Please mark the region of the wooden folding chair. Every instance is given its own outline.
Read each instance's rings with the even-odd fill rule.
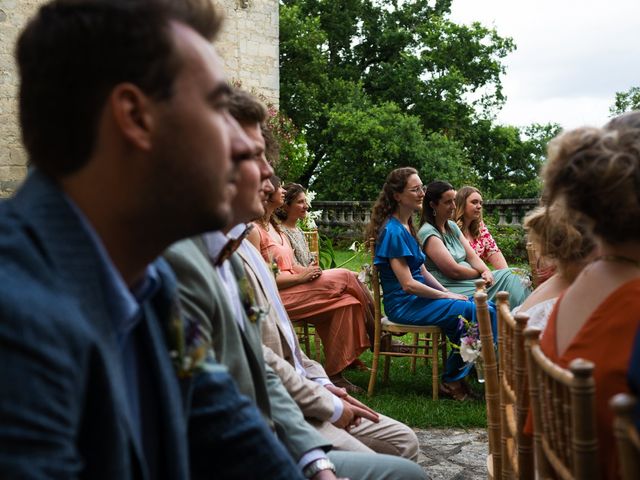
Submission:
[[[636,427],[633,420],[633,416],[637,402],[637,398],[629,394],[622,393],[614,396],[610,401],[610,405],[614,413],[614,430],[620,463],[620,469],[623,480],[635,480],[640,479],[640,433]]]
[[[529,379],[529,388],[534,427],[534,443],[536,471],[540,479],[555,478],[582,480],[598,479],[600,475],[596,429],[595,404],[595,383],[593,377],[594,363],[581,359],[574,359],[567,370],[551,361],[542,351],[539,345],[540,330],[529,327],[524,331]]]
[[[526,367],[526,358],[523,333],[529,318],[526,314],[520,313],[513,317],[510,309],[508,292],[503,291],[497,293],[496,300],[497,316],[499,333],[498,338],[499,364],[500,404],[502,479],[515,479],[528,480],[534,478],[533,446],[532,436],[524,434],[524,427],[528,413],[529,405],[529,397]]]
[[[315,328],[311,323],[305,320],[301,320],[293,323],[299,341],[301,345],[304,345],[305,352],[308,357],[311,357],[311,348],[310,343],[312,338],[314,343],[315,357],[316,362],[320,362],[321,358],[321,341],[319,335],[316,333]],[[316,261],[319,261],[319,234],[317,230],[313,230],[303,232],[308,246],[311,253],[315,255]]]
[[[487,415],[487,426],[489,441],[489,454],[487,458],[487,466],[488,478],[493,479],[501,478],[502,466],[500,408],[500,389],[498,379],[496,355],[493,340],[493,335],[487,301],[487,295],[482,289],[478,289],[474,296],[476,307],[476,316],[479,328],[481,344],[481,355],[484,366],[485,392]]]
[[[431,360],[432,374],[432,398],[437,401],[439,388],[438,352],[441,348],[442,353],[443,365],[447,363],[446,338],[441,328],[434,326],[409,325],[394,323],[382,315],[379,274],[377,268],[374,264],[375,250],[375,243],[373,239],[369,241],[371,256],[371,285],[373,290],[375,327],[374,332],[374,348],[372,366],[367,394],[372,397],[377,377],[380,355],[385,355],[383,379],[388,382],[391,357],[409,357],[413,359],[420,358]],[[392,333],[412,333],[416,336],[413,345],[406,345],[412,353],[393,352],[391,338]],[[388,334],[383,345],[381,340],[382,334]],[[415,363],[412,361],[412,372],[415,372]]]

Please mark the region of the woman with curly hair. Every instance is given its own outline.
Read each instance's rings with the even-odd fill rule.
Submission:
[[[513,314],[520,312],[526,313],[530,317],[527,325],[544,329],[557,299],[571,284],[586,265],[592,260],[595,249],[595,243],[578,216],[569,214],[566,209],[559,205],[553,205],[549,207],[541,206],[536,208],[526,216],[524,226],[528,233],[530,240],[543,258],[555,267],[555,271],[551,277],[536,288],[523,304],[513,308]]]
[[[492,265],[494,269],[504,269],[508,268],[507,261],[484,223],[482,215],[483,207],[483,200],[481,192],[476,188],[472,186],[464,186],[455,193],[455,207],[454,220],[469,243],[480,259]]]
[[[393,170],[388,176],[373,208],[370,222],[367,228],[367,238],[375,240],[375,254],[374,263],[379,271],[383,294],[385,313],[392,322],[410,325],[432,325],[441,327],[451,342],[456,345],[460,344],[461,330],[459,326],[459,316],[475,321],[475,304],[463,295],[452,292],[443,287],[426,269],[424,263],[425,258],[417,241],[412,216],[421,209],[424,187],[416,170],[409,167]],[[442,394],[461,400],[468,398],[470,391],[464,379],[471,367],[464,364],[460,355],[455,353],[448,357],[440,389]],[[495,309],[490,305],[490,310],[495,333]]]
[[[575,358],[583,358],[595,363],[594,374],[601,474],[601,478],[618,478],[618,460],[612,428],[612,413],[608,405],[609,399],[615,394],[629,391],[626,377],[634,340],[640,322],[640,113],[636,111],[616,117],[602,128],[580,128],[562,134],[550,143],[547,163],[543,174],[545,199],[548,205],[559,205],[585,221],[599,248],[598,255],[577,277],[558,300],[548,322],[541,344],[542,349],[553,361],[565,367]]]
[[[422,205],[421,225],[417,237],[426,256],[426,267],[441,284],[452,291],[465,295],[472,295],[475,290],[475,281],[481,278],[486,282],[489,300],[493,300],[498,291],[509,291],[511,306],[520,305],[531,292],[523,283],[524,278],[513,269],[506,269],[491,271],[471,247],[459,228],[450,218],[455,210],[455,191],[448,182],[436,181],[427,185]]]
[[[279,178],[274,176],[272,180],[275,190],[269,197],[265,206],[266,213],[261,221],[255,222],[257,239],[250,238],[259,249],[266,261],[277,269],[276,281],[282,301],[292,321],[305,320],[313,323],[322,341],[325,354],[325,370],[334,385],[345,388],[350,392],[364,393],[362,389],[352,384],[342,375],[342,371],[353,364],[357,365],[360,354],[370,346],[365,323],[371,305],[355,275],[338,273],[324,272],[315,263],[305,267],[296,263],[293,250],[289,240],[282,230],[275,218],[274,211],[283,205],[285,192],[281,186]]]

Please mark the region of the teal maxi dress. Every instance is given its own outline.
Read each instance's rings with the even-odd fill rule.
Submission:
[[[530,293],[530,289],[526,287],[523,276],[517,273],[511,268],[492,271],[495,282],[487,290],[489,300],[493,301],[500,290],[509,292],[510,305],[512,308],[523,303]],[[466,260],[466,252],[459,238],[462,234],[458,226],[452,221],[447,221],[451,231],[445,232],[444,237],[431,223],[424,223],[417,234],[420,245],[423,250],[426,242],[432,235],[441,239],[454,260],[461,265],[472,268]],[[453,292],[469,296],[474,294],[475,288],[474,282],[481,277],[479,276],[473,279],[457,280],[447,277],[442,273],[431,259],[427,256],[425,263],[427,269],[444,287]]]

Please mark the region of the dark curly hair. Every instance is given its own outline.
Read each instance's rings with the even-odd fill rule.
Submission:
[[[582,215],[588,220],[594,234],[612,245],[640,238],[640,110],[616,117],[602,128],[581,128],[566,132],[555,138],[549,145],[548,162],[543,172],[545,187],[544,197],[548,203],[559,201],[571,210]]]
[[[377,240],[382,226],[385,222],[395,211],[398,204],[394,197],[394,194],[403,192],[407,184],[408,178],[412,175],[418,175],[417,170],[411,167],[403,167],[394,170],[388,174],[382,189],[372,209],[371,218],[365,232],[365,241],[367,242],[371,239]],[[412,219],[410,217],[409,222],[410,233],[415,237],[416,233]]]

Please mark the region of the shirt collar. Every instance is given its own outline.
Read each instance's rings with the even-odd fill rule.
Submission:
[[[82,227],[88,235],[97,252],[102,268],[102,277],[105,287],[104,292],[108,302],[110,316],[115,327],[119,342],[123,342],[124,337],[136,326],[140,318],[140,305],[154,294],[160,286],[159,274],[155,265],[151,264],[147,266],[144,277],[129,290],[124,280],[113,264],[101,240],[82,211],[67,195],[63,193],[64,198],[79,220]]]

